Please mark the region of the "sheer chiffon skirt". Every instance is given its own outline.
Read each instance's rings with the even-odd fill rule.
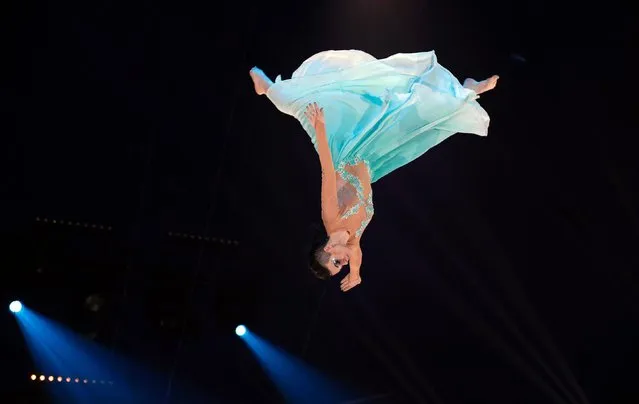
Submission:
[[[279,76],[266,95],[280,111],[298,119],[315,145],[316,141],[314,130],[304,117],[304,110],[309,103],[316,102],[324,108],[329,146],[336,169],[341,165],[364,161],[368,164],[373,182],[416,159],[430,149],[457,132],[486,136],[490,120],[488,114],[477,102],[478,96],[474,91],[464,88],[457,78],[438,63],[434,52],[396,54],[384,59],[377,59],[361,50],[323,51],[306,60],[293,74],[290,80],[282,80]]]

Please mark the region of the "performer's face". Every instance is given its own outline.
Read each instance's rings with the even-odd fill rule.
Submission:
[[[325,251],[328,256],[326,260],[323,264],[329,271],[333,275],[339,273],[343,266],[347,265],[349,261],[350,257],[350,249],[346,246],[342,245],[326,246]]]

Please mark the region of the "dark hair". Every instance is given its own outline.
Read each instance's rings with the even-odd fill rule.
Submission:
[[[309,257],[309,267],[311,271],[318,279],[325,280],[330,279],[331,275],[330,271],[319,261],[326,254],[323,250],[328,240],[328,236],[325,231],[323,226],[313,225],[313,231],[312,242]]]

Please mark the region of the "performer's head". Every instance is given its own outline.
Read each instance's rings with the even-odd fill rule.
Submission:
[[[311,247],[309,267],[316,277],[323,280],[328,280],[330,277],[339,273],[342,268],[347,265],[350,257],[350,248],[343,243],[336,243],[328,237],[322,227],[321,229],[318,229],[318,233],[315,237],[315,241]]]

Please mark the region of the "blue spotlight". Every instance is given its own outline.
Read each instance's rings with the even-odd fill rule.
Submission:
[[[247,330],[245,326],[244,325],[240,325],[238,326],[237,326],[235,331],[238,336],[243,336],[246,334]]]
[[[9,306],[9,310],[14,313],[19,313],[22,309],[22,305],[20,301],[12,301]]]

